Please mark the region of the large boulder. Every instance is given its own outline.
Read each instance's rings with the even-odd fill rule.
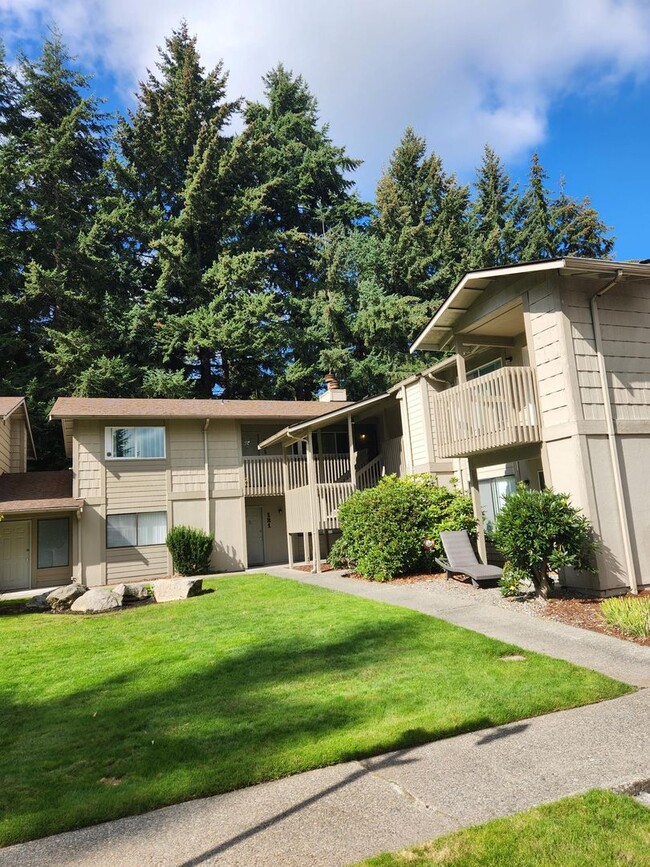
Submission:
[[[179,600],[198,595],[202,590],[202,578],[173,578],[171,579],[161,579],[153,582],[153,591],[155,602],[162,602]]]
[[[33,611],[40,611],[42,612],[51,610],[47,600],[48,594],[44,593],[32,597],[26,602],[25,606],[26,610]]]
[[[49,606],[53,611],[58,612],[69,609],[73,602],[78,598],[87,592],[85,587],[75,582],[56,589],[47,595],[47,601]]]
[[[121,608],[122,604],[122,600],[108,588],[98,587],[89,590],[73,602],[70,609],[71,612],[89,614],[101,613]]]
[[[121,583],[111,588],[115,594],[124,598],[133,599],[145,599],[151,597],[152,593],[152,586],[151,582],[142,582],[140,583]]]

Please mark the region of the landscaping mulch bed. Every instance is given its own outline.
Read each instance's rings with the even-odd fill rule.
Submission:
[[[600,599],[581,598],[568,595],[564,597],[552,598],[540,609],[541,616],[582,628],[606,634],[642,645],[650,647],[650,638],[638,638],[625,634],[615,627],[607,623],[599,614]],[[645,591],[639,596],[650,597],[649,591]]]
[[[392,578],[389,582],[384,582],[392,585],[409,584],[439,580],[444,580],[446,577],[445,573],[433,573],[429,574],[424,574],[404,576]],[[356,580],[372,583],[377,583],[357,573],[350,572],[345,574],[345,577],[350,577]]]

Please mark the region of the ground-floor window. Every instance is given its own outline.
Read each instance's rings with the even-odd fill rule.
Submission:
[[[37,569],[44,569],[60,567],[65,567],[69,565],[69,541],[70,529],[68,517],[37,520]]]
[[[165,540],[167,531],[167,512],[144,512],[140,513],[111,515],[107,517],[107,548],[114,548],[163,544]]]

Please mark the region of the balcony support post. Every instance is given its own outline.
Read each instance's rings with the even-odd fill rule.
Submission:
[[[355,491],[357,486],[356,471],[356,456],[354,444],[354,439],[352,419],[351,412],[347,417],[347,421],[349,445],[350,475],[350,479]]]
[[[307,472],[309,491],[312,542],[313,566],[312,571],[319,574],[321,570],[319,533],[320,523],[319,507],[314,457],[313,438],[313,432],[309,431],[307,438]]]
[[[463,353],[463,339],[457,335],[454,340],[455,346],[458,381],[461,384],[466,382],[466,368],[465,359]]]
[[[473,507],[474,515],[477,520],[477,543],[479,556],[483,563],[487,563],[487,552],[480,494],[477,469],[473,461],[469,459],[470,488]]]
[[[285,521],[287,528],[288,561],[290,569],[294,567],[293,537],[288,529],[289,525],[287,513],[287,501],[289,489],[289,477],[287,461],[287,452],[286,445],[282,445],[282,466],[283,488],[283,493],[285,517]]]

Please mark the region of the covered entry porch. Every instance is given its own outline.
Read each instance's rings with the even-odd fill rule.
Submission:
[[[57,586],[69,582],[80,562],[78,519],[84,503],[72,497],[72,476],[71,471],[6,474],[0,476],[0,546],[0,593],[13,593]]]
[[[317,419],[288,427],[259,444],[259,450],[279,445],[282,449],[282,486],[285,498],[288,559],[290,566],[301,560],[311,563],[313,571],[319,572],[339,531],[338,508],[354,491],[372,487],[386,474],[402,474],[405,470],[400,409],[394,394],[385,393],[337,410]]]

